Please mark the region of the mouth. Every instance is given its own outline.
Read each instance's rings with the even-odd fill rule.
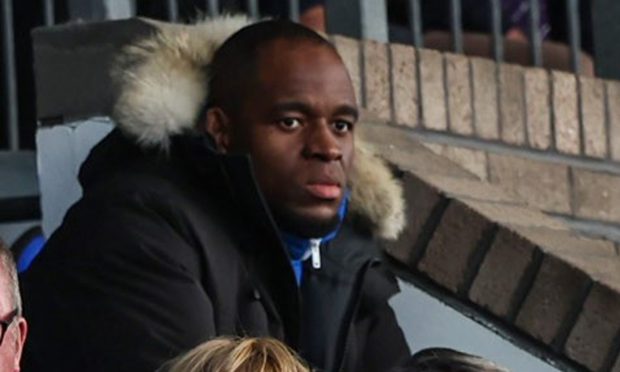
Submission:
[[[306,184],[306,188],[307,192],[316,198],[324,200],[334,200],[339,198],[342,193],[342,189],[339,183],[331,181],[319,181]]]

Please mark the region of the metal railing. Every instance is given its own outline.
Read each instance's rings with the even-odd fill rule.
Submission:
[[[17,94],[17,82],[15,60],[14,32],[13,27],[13,14],[12,1],[8,0],[2,0],[0,11],[0,19],[2,31],[2,51],[3,59],[2,64],[3,68],[2,73],[3,107],[4,113],[5,131],[7,138],[8,149],[14,151],[18,150],[19,146],[18,109]]]
[[[392,0],[325,0],[327,16],[327,31],[357,37],[388,41],[390,21],[387,10]],[[1,0],[0,15],[2,70],[2,117],[0,123],[1,134],[7,138],[0,141],[0,147],[13,151],[18,150],[20,141],[19,134],[18,95],[12,7],[16,0]],[[620,78],[620,53],[614,42],[620,35],[620,28],[615,20],[620,17],[620,2],[613,0],[597,0],[593,6],[593,16],[597,19],[594,27],[596,43],[595,60],[599,77]],[[581,73],[582,67],[580,8],[580,0],[566,0],[566,21],[570,54],[570,65],[574,73]],[[539,27],[541,16],[540,0],[522,0],[530,6],[528,11],[529,27],[527,33],[531,65],[544,67],[543,36]],[[504,61],[506,48],[503,32],[503,21],[502,0],[479,0],[489,5],[489,32],[492,43],[492,58],[499,62]],[[408,30],[412,44],[418,47],[425,47],[424,7],[434,0],[399,0],[407,4]],[[449,12],[445,18],[450,20],[451,48],[455,53],[462,53],[464,49],[463,0],[447,0],[449,4]],[[200,6],[206,15],[215,16],[226,10],[232,0],[196,0],[195,4]],[[52,25],[58,22],[55,0],[38,0],[43,4],[41,24]],[[164,4],[165,14],[161,17],[171,21],[178,21],[182,18],[179,0],[159,0]],[[89,8],[106,9],[118,5],[118,0],[80,0],[75,2],[82,10],[90,7],[84,3],[94,4]],[[235,0],[253,18],[260,18],[260,0]],[[300,20],[300,7],[304,0],[279,0],[289,8],[286,16],[295,21]],[[80,18],[97,20],[106,19],[106,14],[97,13],[93,10],[91,14],[85,14]],[[136,0],[119,0],[130,4],[135,13]],[[610,30],[616,30],[618,34],[609,36]],[[69,10],[70,18],[76,16]],[[22,125],[34,125],[34,123],[22,123]],[[71,5],[73,0],[67,0]]]

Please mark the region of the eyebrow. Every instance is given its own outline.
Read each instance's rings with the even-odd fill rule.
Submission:
[[[305,103],[297,101],[292,101],[290,102],[284,102],[274,105],[272,112],[276,113],[284,111],[297,111],[302,113],[306,115],[311,115],[315,113],[311,106]],[[347,104],[342,104],[335,109],[334,112],[335,115],[348,115],[353,117],[357,121],[359,117],[359,110],[354,106]]]

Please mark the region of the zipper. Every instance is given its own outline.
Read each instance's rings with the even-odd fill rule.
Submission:
[[[311,247],[311,251],[312,267],[315,269],[320,269],[321,267],[321,254],[320,249],[321,239],[311,239],[310,241]]]

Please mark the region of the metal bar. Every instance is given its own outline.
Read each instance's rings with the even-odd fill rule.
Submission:
[[[388,40],[387,5],[385,0],[359,0],[359,10],[361,25],[361,38],[366,39],[370,39],[382,42],[387,42]]]
[[[381,42],[388,42],[387,9],[385,0],[359,0],[355,1],[347,0],[326,0],[325,3],[327,15],[327,32],[331,34],[338,34],[352,37],[360,39],[369,39]]]
[[[2,54],[4,59],[3,80],[4,100],[3,104],[6,112],[5,123],[7,127],[7,133],[9,150],[16,151],[19,147],[18,105],[17,98],[17,90],[13,25],[13,17],[12,0],[2,0],[2,5],[0,8],[1,17],[0,22],[2,26]]]
[[[299,0],[288,0],[289,8],[289,18],[290,20],[295,22],[299,22],[300,16],[300,11]]]
[[[260,17],[258,5],[258,0],[247,0],[247,9],[249,16],[253,19],[257,19]]]
[[[502,17],[501,0],[489,0],[491,5],[492,28],[493,36],[493,52],[494,58],[496,62],[503,62],[504,56],[504,50],[502,24]]]
[[[451,0],[450,6],[451,18],[450,16],[452,36],[453,46],[453,51],[456,53],[463,54],[463,36],[462,17],[462,13],[461,0]]]
[[[618,35],[620,35],[620,5],[620,1],[616,0],[597,0],[592,3],[592,21],[594,48],[594,56],[596,72],[597,76],[602,78],[620,80],[620,48],[618,48]]]
[[[409,14],[409,23],[411,31],[413,43],[415,47],[419,48],[423,48],[424,44],[422,34],[422,27],[423,29],[421,10],[420,4],[420,0],[409,0],[409,8],[408,6]]]
[[[218,15],[219,15],[219,1],[217,0],[207,0],[207,9],[209,16],[214,17]]]
[[[179,10],[177,0],[167,0],[166,3],[166,7],[168,19],[169,21],[174,22],[178,21],[179,17]]]
[[[539,0],[529,0],[529,11],[530,19],[529,23],[530,29],[530,36],[529,34],[532,61],[534,65],[540,67],[543,65],[542,45],[542,37],[540,27],[540,4]]]
[[[569,41],[571,52],[571,65],[574,73],[579,74],[581,71],[581,65],[580,61],[581,53],[581,35],[579,15],[579,0],[567,0],[567,10]]]
[[[44,14],[44,22],[45,26],[51,26],[55,24],[55,7],[54,0],[43,0]]]

